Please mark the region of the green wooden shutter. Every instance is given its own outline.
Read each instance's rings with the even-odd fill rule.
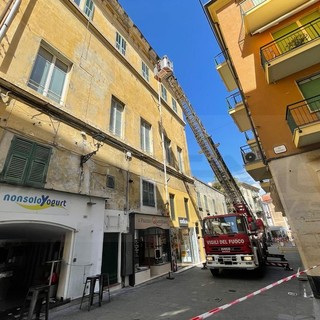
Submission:
[[[1,177],[2,181],[5,181],[11,183],[30,185],[38,187],[44,186],[51,153],[51,149],[23,139],[15,137],[12,141],[11,145]]]
[[[17,183],[22,184],[25,179],[26,174],[27,170],[28,162],[32,152],[32,143],[15,137],[12,141],[10,149],[8,154],[6,163],[4,168],[4,172],[3,179],[8,182]]]
[[[43,186],[45,182],[49,161],[51,153],[51,149],[50,148],[38,145],[34,145],[33,151],[32,158],[30,161],[29,170],[26,183],[36,186]]]

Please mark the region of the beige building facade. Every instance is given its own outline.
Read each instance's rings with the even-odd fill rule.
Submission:
[[[55,278],[52,296],[65,301],[81,297],[86,277],[107,272],[114,287],[134,285],[175,269],[181,264],[192,264],[200,261],[197,227],[199,220],[193,200],[193,179],[191,175],[182,110],[169,90],[154,78],[153,69],[159,57],[116,0],[50,0],[46,1],[6,0],[0,3],[1,20],[0,25],[0,219],[0,307],[7,306],[10,296],[22,300],[30,286]],[[182,247],[175,240],[175,235],[180,233],[190,245]],[[175,255],[177,249],[180,253],[180,261]]]

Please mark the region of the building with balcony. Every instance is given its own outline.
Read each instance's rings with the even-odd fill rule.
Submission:
[[[49,0],[45,1],[3,0],[0,5],[0,209],[0,311],[9,306],[8,299],[23,299],[29,287],[38,284],[48,284],[54,273],[54,287],[51,291],[52,297],[62,301],[79,298],[82,294],[86,277],[102,273],[109,273],[110,283],[117,287],[136,284],[172,270],[179,261],[173,260],[173,252],[178,246],[173,235],[183,233],[185,242],[189,243],[188,255],[183,263],[198,263],[199,240],[196,233],[196,224],[199,220],[191,198],[193,179],[191,175],[182,110],[172,93],[155,79],[153,71],[159,57],[116,0]]]
[[[223,81],[228,81],[226,87],[238,92],[241,99],[228,111],[241,131],[248,136],[248,144],[240,148],[246,170],[261,186],[266,192],[270,192],[278,211],[282,211],[287,218],[305,267],[312,266],[319,263],[320,246],[317,226],[320,219],[319,193],[320,187],[320,117],[320,8],[318,0],[295,0],[289,1],[267,0],[246,0],[242,1],[220,0],[211,0],[204,4],[204,9],[224,58],[224,72]],[[320,298],[320,270],[314,270],[307,273],[315,297]],[[230,75],[237,84],[236,89],[230,86]],[[251,128],[243,125],[244,119],[250,124]]]

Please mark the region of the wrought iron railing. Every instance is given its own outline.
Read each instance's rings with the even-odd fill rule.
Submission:
[[[220,65],[226,62],[226,59],[223,52],[220,52],[219,54],[214,57],[214,61],[216,66]]]
[[[230,110],[236,107],[236,105],[237,105],[243,102],[242,97],[240,93],[241,92],[237,92],[231,95],[226,98],[228,109]]]
[[[320,122],[320,95],[318,95],[313,97],[293,103],[287,106],[286,113],[286,120],[291,131],[293,133],[295,129],[299,129],[303,126],[316,122]]]
[[[263,67],[270,61],[287,53],[291,51],[316,39],[320,38],[320,18],[318,18],[302,26],[271,42],[267,44],[260,48],[261,62]]]
[[[246,14],[249,11],[258,6],[267,0],[245,0],[240,3],[240,6],[242,14]]]

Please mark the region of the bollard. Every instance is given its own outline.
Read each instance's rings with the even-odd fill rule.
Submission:
[[[168,275],[167,279],[171,280],[175,279],[171,274],[173,273],[169,271],[168,274]]]

